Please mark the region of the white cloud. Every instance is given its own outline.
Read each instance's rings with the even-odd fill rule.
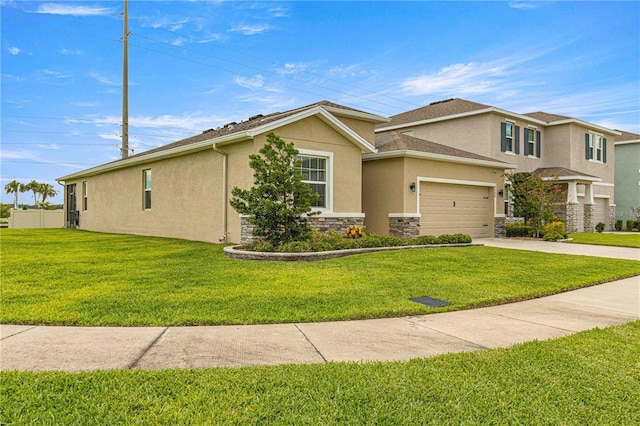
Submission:
[[[502,82],[508,71],[508,66],[495,63],[484,63],[471,62],[454,64],[442,68],[436,72],[408,78],[401,83],[401,89],[405,94],[414,95],[437,94],[449,93],[458,95],[486,93],[497,89]]]
[[[102,7],[88,6],[52,3],[46,3],[38,6],[34,13],[45,14],[81,16],[89,16],[108,15],[114,13],[114,9],[110,8]]]
[[[288,9],[283,7],[274,7],[268,10],[268,11],[272,17],[277,18],[286,17],[290,16],[288,14]]]
[[[272,25],[266,24],[257,24],[253,25],[240,25],[232,28],[227,31],[232,32],[238,32],[244,35],[253,35],[262,33],[273,29]]]
[[[376,73],[373,71],[362,69],[360,64],[347,65],[349,66],[341,65],[332,67],[329,71],[333,75],[341,77],[366,77]]]
[[[307,71],[308,65],[303,63],[286,63],[283,67],[278,70],[277,72],[282,75],[289,75]]]
[[[81,56],[85,54],[85,52],[81,50],[75,50],[63,48],[60,52],[61,53],[64,55],[76,55]]]
[[[187,39],[183,37],[177,37],[175,40],[170,43],[173,46],[180,46],[184,45],[187,41]]]
[[[197,43],[203,44],[206,43],[214,42],[219,40],[222,39],[222,35],[218,34],[211,34],[201,39],[197,40]]]
[[[538,5],[532,2],[531,2],[512,1],[508,3],[508,4],[510,8],[519,9],[533,9],[538,7]]]
[[[264,88],[264,76],[258,74],[253,77],[236,76],[235,80],[236,84],[242,87],[254,90],[260,89]]]
[[[10,54],[15,56],[19,54],[22,50],[17,47],[13,46],[15,47],[12,47],[8,48],[8,50],[10,53]]]
[[[100,106],[103,104],[101,102],[95,101],[91,101],[87,102],[75,102],[71,103],[72,106],[79,107],[95,107]]]
[[[103,85],[112,86],[121,86],[121,82],[114,81],[96,72],[92,72],[94,73],[90,73],[90,77],[94,79],[99,83]]]
[[[260,105],[252,108],[254,110],[258,110],[275,111],[285,109],[289,109],[299,104],[295,98],[284,95],[275,95],[257,96],[254,94],[249,94],[251,95],[236,96],[235,99],[242,102],[245,102]]]

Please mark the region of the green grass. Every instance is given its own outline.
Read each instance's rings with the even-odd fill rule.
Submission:
[[[640,233],[608,234],[610,233],[575,233],[568,236],[573,239],[570,243],[600,245],[624,247],[636,248],[640,248]]]
[[[420,249],[365,254],[318,262],[254,262],[227,259],[220,245],[180,240],[95,233],[70,230],[7,230],[0,231],[2,274],[0,322],[19,324],[116,325],[166,325],[237,324],[322,321],[412,315],[519,300],[640,274],[640,262],[516,251],[487,247]],[[425,295],[452,302],[453,307],[430,309],[407,299]]]
[[[462,424],[631,425],[640,423],[640,321],[625,325],[588,331],[550,341],[525,343],[505,349],[447,355],[404,362],[380,363],[337,363],[229,369],[142,371],[125,370],[78,373],[49,372],[45,373],[1,372],[2,396],[0,407],[0,424],[111,425],[162,424],[256,424],[311,425]]]

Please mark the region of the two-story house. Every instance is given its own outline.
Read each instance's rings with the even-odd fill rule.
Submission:
[[[429,141],[515,165],[518,172],[530,172],[542,176],[556,176],[568,191],[566,205],[557,213],[567,221],[567,232],[593,232],[596,224],[603,221],[609,229],[613,228],[615,215],[614,188],[614,157],[613,142],[620,132],[574,118],[541,112],[520,114],[495,107],[461,99],[449,99],[393,116],[389,122],[378,124],[376,128],[377,139],[384,138],[386,133],[393,132],[423,140]],[[504,193],[503,215],[509,216],[510,208],[508,193]]]

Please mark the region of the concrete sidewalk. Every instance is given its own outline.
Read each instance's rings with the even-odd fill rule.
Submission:
[[[291,324],[196,327],[65,327],[0,325],[0,370],[48,370],[81,371],[104,369],[149,369],[227,367],[297,363],[321,363],[329,361],[377,361],[404,360],[447,353],[471,351],[502,347],[536,339],[542,340],[564,336],[583,330],[625,323],[640,319],[640,276],[528,301],[479,309],[411,317],[356,321]]]

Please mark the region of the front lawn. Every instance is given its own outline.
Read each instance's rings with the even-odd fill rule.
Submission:
[[[549,425],[640,425],[640,321],[625,325],[588,331],[550,341],[525,343],[504,349],[446,355],[406,362],[380,363],[337,363],[228,369],[141,371],[123,370],[82,373],[43,372],[1,372],[2,400],[0,406],[0,424],[126,425],[149,424],[173,424],[358,425],[494,424]]]
[[[569,237],[573,239],[570,243],[587,244],[600,245],[624,247],[640,248],[640,233],[633,233],[618,233],[614,234],[608,233],[580,233],[570,234]]]
[[[412,315],[493,304],[539,296],[640,274],[640,262],[518,251],[487,247],[420,249],[373,253],[317,262],[263,262],[232,260],[224,257],[221,245],[180,240],[124,235],[94,233],[74,230],[9,230],[1,230],[2,285],[1,289],[1,322],[21,324],[114,325],[154,325],[243,324],[324,321]],[[424,295],[454,303],[450,307],[433,309],[407,300]]]

